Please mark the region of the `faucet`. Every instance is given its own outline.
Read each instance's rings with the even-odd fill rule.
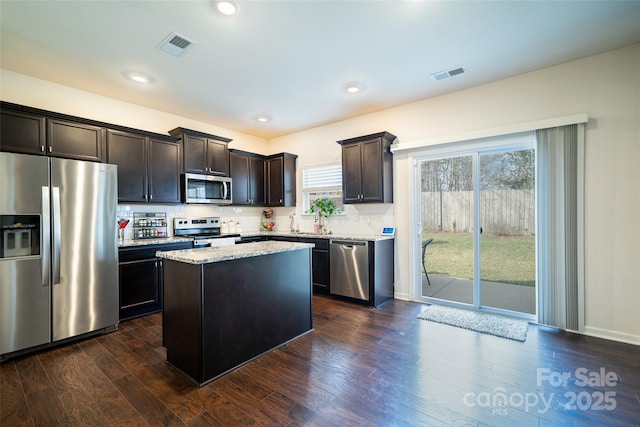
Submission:
[[[290,213],[289,217],[291,221],[290,224],[290,232],[295,233],[296,231],[294,225],[295,216],[295,212],[291,214]]]

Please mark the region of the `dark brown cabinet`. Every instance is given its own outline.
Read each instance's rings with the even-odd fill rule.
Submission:
[[[397,137],[387,132],[380,133],[339,141],[342,146],[343,201],[345,203],[393,203],[393,168],[392,155],[390,151],[390,146]]]
[[[99,125],[55,117],[44,111],[6,103],[2,103],[0,109],[0,150],[5,151],[91,161],[101,162],[104,158],[104,140],[105,128]]]
[[[230,175],[233,180],[233,189],[232,196],[234,205],[273,206],[296,206],[296,160],[298,156],[290,153],[282,153],[268,156],[232,149],[230,153]]]
[[[109,130],[107,133],[107,162],[118,166],[118,202],[146,202],[148,192],[146,166],[146,161],[147,157],[146,150],[147,146],[145,137],[135,134]]]
[[[265,161],[266,171],[266,193],[267,191],[266,202],[267,206],[296,206],[296,163],[297,155],[286,153],[281,153],[272,156],[268,156]]]
[[[160,311],[162,310],[163,302],[161,260],[155,257],[156,251],[162,251],[182,249],[187,249],[191,247],[191,242],[176,243],[119,248],[119,287],[120,309],[120,320],[126,319]]]
[[[41,115],[37,115],[16,111],[3,107],[0,110],[0,151],[6,151],[27,154],[46,155],[46,150],[45,116]]]
[[[229,156],[228,143],[233,140],[221,137],[183,128],[175,128],[168,133],[181,139],[183,143],[184,172],[211,174],[225,176],[229,176]]]
[[[262,156],[252,153],[236,150],[230,150],[230,175],[232,179],[232,205],[240,205],[265,206],[265,161]]]
[[[69,158],[78,160],[95,161],[100,162],[104,160],[103,149],[103,143],[105,131],[103,127],[69,121],[54,119],[47,119],[47,154],[51,156]]]
[[[329,294],[330,272],[329,247],[329,239],[319,239],[299,237],[273,236],[269,240],[305,243],[310,243],[315,245],[312,250],[312,276],[313,292],[321,294]]]
[[[118,165],[118,202],[167,203],[180,203],[181,144],[175,138],[167,137],[163,138],[115,130],[107,130],[107,162]]]
[[[149,158],[147,166],[149,194],[148,201],[155,203],[181,203],[180,185],[181,163],[181,143],[159,139],[149,138],[148,142]]]

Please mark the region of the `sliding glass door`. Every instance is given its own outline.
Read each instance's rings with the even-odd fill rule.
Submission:
[[[536,313],[536,300],[535,281],[536,273],[535,252],[535,155],[533,149],[483,154],[479,154],[480,238],[479,250],[480,254],[480,305],[500,309],[532,314]]]
[[[421,269],[420,298],[430,302],[437,302],[510,311],[531,315],[536,314],[535,263],[535,157],[533,149],[494,148],[490,150],[470,152],[458,156],[425,158],[417,162],[419,180],[417,184],[421,233],[420,265]]]
[[[419,196],[422,222],[422,230],[421,265],[422,271],[421,296],[471,305],[475,302],[473,280],[474,274],[474,237],[473,233],[474,219],[473,172],[473,157],[469,155],[420,161],[419,166],[421,179]]]

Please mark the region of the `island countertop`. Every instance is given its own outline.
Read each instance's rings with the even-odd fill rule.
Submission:
[[[258,231],[250,232],[251,231],[240,233],[242,237],[254,237],[258,236],[273,237],[275,238],[280,237],[307,238],[334,240],[346,240],[369,241],[378,241],[394,239],[395,236],[382,235],[378,234],[369,234],[347,233],[344,232],[328,234],[323,234],[300,231],[296,232],[284,231]]]
[[[309,243],[281,242],[282,241],[264,241],[238,245],[189,249],[169,251],[160,251],[156,253],[156,257],[192,264],[204,264],[258,256],[263,255],[281,252],[292,251],[301,249],[314,247],[314,245]]]

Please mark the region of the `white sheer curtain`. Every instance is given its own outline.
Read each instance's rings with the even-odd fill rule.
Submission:
[[[581,229],[583,222],[581,206],[582,202],[582,168],[584,152],[584,124],[578,124],[544,129],[536,131],[537,180],[538,238],[538,319],[540,323],[571,330],[581,331],[584,327],[583,281],[582,272],[583,253],[581,246],[583,235]]]

